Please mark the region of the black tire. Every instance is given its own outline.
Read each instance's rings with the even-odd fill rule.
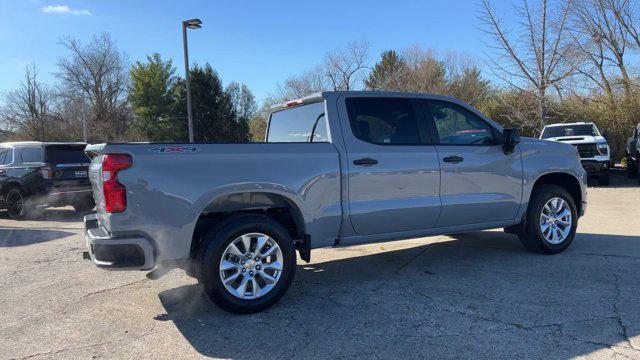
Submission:
[[[91,211],[95,206],[95,202],[92,197],[91,199],[86,199],[82,201],[76,203],[72,205],[75,210],[80,213],[86,213]]]
[[[17,220],[23,220],[27,218],[32,209],[31,203],[28,199],[28,197],[24,191],[19,187],[14,187],[9,190],[6,195],[5,199],[7,212],[10,218]]]
[[[627,174],[628,178],[636,178],[638,175],[638,164],[629,156],[627,156]]]
[[[527,211],[525,229],[524,233],[519,235],[520,240],[525,247],[529,250],[537,253],[550,254],[556,254],[561,252],[568,248],[572,242],[575,236],[578,221],[577,210],[573,197],[562,187],[555,185],[538,185],[533,190]],[[554,197],[559,197],[566,201],[570,208],[572,220],[570,231],[565,240],[558,244],[553,244],[547,241],[540,228],[540,218],[542,210],[546,203]]]
[[[600,175],[598,178],[598,185],[603,186],[609,186],[610,184],[610,174],[606,173],[608,174]]]
[[[247,214],[238,216],[225,223],[222,227],[214,226],[203,238],[203,242],[196,257],[196,273],[199,283],[203,284],[205,291],[212,301],[222,309],[233,313],[244,314],[260,312],[274,305],[286,292],[294,278],[296,267],[296,257],[293,241],[285,228],[277,222],[270,218],[262,215]],[[261,233],[267,235],[273,239],[281,249],[283,257],[283,265],[279,280],[271,290],[260,297],[253,299],[243,299],[235,296],[226,289],[220,277],[219,265],[225,250],[230,244],[240,236],[249,233]]]

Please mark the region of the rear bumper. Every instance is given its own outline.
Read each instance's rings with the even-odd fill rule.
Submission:
[[[108,234],[99,224],[95,214],[84,216],[85,234],[85,239],[88,252],[88,257],[98,267],[117,270],[149,270],[153,269],[155,265],[154,248],[152,244],[148,239],[139,236],[123,237],[114,237]]]

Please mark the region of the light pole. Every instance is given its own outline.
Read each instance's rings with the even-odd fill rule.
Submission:
[[[183,38],[185,68],[186,93],[187,103],[188,126],[189,140],[190,144],[194,142],[193,122],[192,114],[191,97],[189,71],[188,49],[187,40],[187,28],[192,29],[197,29],[201,28],[202,21],[198,18],[194,19],[186,20],[182,22]]]

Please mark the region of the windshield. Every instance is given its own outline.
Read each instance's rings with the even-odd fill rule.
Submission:
[[[542,133],[541,138],[543,139],[559,137],[584,136],[600,136],[595,126],[591,124],[579,124],[577,125],[551,126],[545,128]]]
[[[267,138],[267,142],[328,142],[326,124],[326,120],[324,114],[324,102],[318,102],[276,112],[271,115]]]

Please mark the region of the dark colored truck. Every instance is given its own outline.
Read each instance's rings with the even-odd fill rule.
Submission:
[[[14,143],[0,143],[0,205],[6,209],[8,214],[12,219],[21,220],[26,218],[38,208],[44,206],[61,206],[72,205],[78,212],[86,212],[92,209],[95,205],[92,194],[91,185],[88,178],[88,168],[90,160],[84,153],[85,143],[12,142]]]

